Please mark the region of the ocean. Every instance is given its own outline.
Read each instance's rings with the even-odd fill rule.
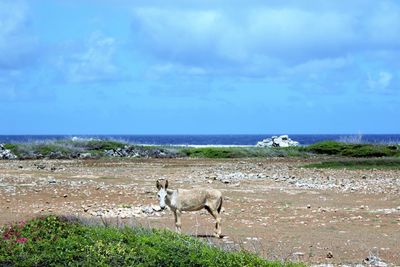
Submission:
[[[85,140],[88,139],[114,140],[127,142],[133,144],[156,145],[178,145],[201,146],[213,145],[218,146],[251,146],[262,140],[278,134],[254,134],[242,135],[236,134],[230,135],[226,134],[224,135],[0,135],[0,143],[18,143],[50,141],[76,138]],[[362,135],[340,134],[293,134],[288,136],[293,140],[297,141],[302,145],[309,145],[317,142],[329,140],[336,141],[340,141],[358,143],[389,144],[400,144],[400,134],[368,134]]]

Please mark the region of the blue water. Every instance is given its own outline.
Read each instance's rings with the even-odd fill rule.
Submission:
[[[277,134],[261,134],[256,135],[0,135],[0,143],[14,143],[37,142],[52,140],[58,140],[69,139],[76,137],[86,139],[119,140],[134,144],[165,145],[254,145],[259,141]],[[320,134],[314,135],[313,134],[299,135],[294,134],[289,136],[292,140],[297,141],[302,145],[309,145],[318,142],[327,140],[340,141],[352,141],[360,139],[360,135],[333,134],[325,135]],[[400,144],[400,134],[367,134],[361,136],[361,142],[364,143],[375,143]]]

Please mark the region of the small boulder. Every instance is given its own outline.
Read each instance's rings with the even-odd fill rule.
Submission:
[[[11,152],[11,150],[5,148],[3,144],[0,144],[0,159],[6,159],[13,160],[19,158]]]
[[[143,213],[148,214],[152,214],[154,211],[152,207],[148,205],[144,206],[141,208],[141,209]]]
[[[79,158],[82,159],[88,159],[92,158],[92,154],[90,153],[81,153],[80,155],[79,153]]]

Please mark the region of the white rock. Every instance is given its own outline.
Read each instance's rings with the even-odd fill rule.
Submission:
[[[258,142],[256,145],[258,147],[283,147],[298,146],[299,144],[299,142],[291,140],[288,135],[283,135],[281,136],[274,136],[270,138],[268,138]]]

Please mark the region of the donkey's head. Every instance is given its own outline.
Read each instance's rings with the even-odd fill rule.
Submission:
[[[165,208],[166,202],[165,202],[167,195],[167,191],[166,191],[168,187],[168,180],[157,180],[156,185],[158,190],[159,190],[157,194],[159,201],[160,208],[163,209]]]

